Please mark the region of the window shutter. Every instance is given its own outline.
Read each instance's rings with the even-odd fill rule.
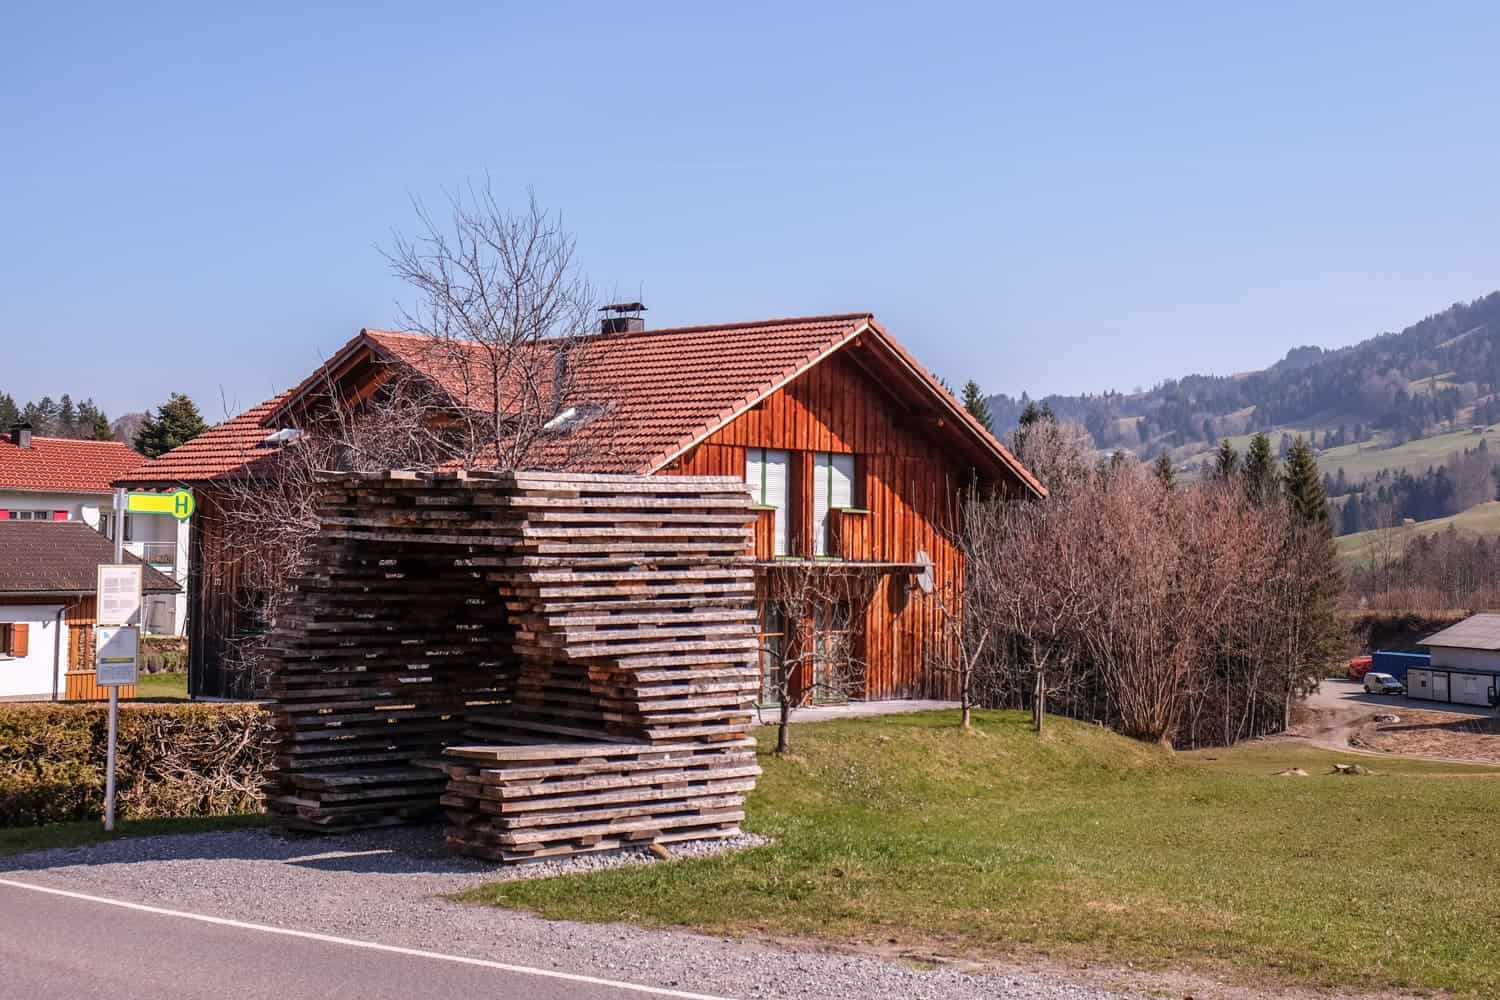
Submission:
[[[69,519],[69,513],[65,510],[56,510],[52,512],[52,520],[57,521],[65,521]]]
[[[11,655],[18,658],[24,658],[28,654],[29,639],[28,635],[29,627],[26,623],[16,623],[11,626],[10,630],[11,634],[10,649]]]
[[[765,493],[762,503],[775,506],[775,555],[786,555],[788,551],[788,524],[789,454],[786,450],[763,450]]]
[[[765,450],[760,448],[746,448],[746,465],[745,480],[749,486],[753,501],[757,504],[766,504],[763,475],[765,466],[764,457]]]
[[[0,520],[6,520],[10,519],[10,510],[0,509]]]
[[[854,456],[850,454],[833,454],[831,458],[830,479],[830,508],[848,508],[854,506],[854,488],[855,466]]]
[[[831,495],[831,454],[821,452],[816,454],[814,475],[813,518],[815,544],[814,555],[823,556],[828,554],[829,514]]]

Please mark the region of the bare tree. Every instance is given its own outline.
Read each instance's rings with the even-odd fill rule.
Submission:
[[[1290,703],[1307,689],[1323,660],[1332,612],[1326,551],[1315,550],[1285,500],[1258,506],[1240,489],[1219,484],[1167,488],[1137,463],[1111,462],[1045,500],[988,505],[965,534],[965,552],[971,566],[968,602],[988,627],[995,653],[987,667],[998,679],[988,690],[998,703],[1030,704],[1039,730],[1051,698],[1061,713],[1104,721],[1133,737],[1180,746],[1233,740],[1283,728]]]
[[[800,559],[781,562],[769,570],[766,585],[766,599],[784,627],[777,641],[762,637],[762,661],[769,673],[764,685],[777,697],[777,755],[789,750],[789,729],[795,709],[806,701],[846,699],[862,691],[867,665],[863,652],[864,629],[875,580],[867,573],[837,562]]]
[[[581,391],[594,307],[591,285],[576,265],[574,240],[531,195],[524,212],[505,211],[486,182],[449,199],[449,215],[442,223],[418,202],[419,236],[397,236],[386,256],[395,274],[413,287],[417,302],[400,310],[400,322],[413,337],[365,384],[343,387],[331,377],[308,389],[264,445],[266,454],[221,485],[225,553],[217,571],[232,579],[241,619],[253,625],[230,643],[246,672],[258,671],[264,634],[284,609],[289,587],[319,526],[316,513],[321,472],[439,468],[569,468],[598,457],[604,447],[596,436],[577,436],[572,429],[606,410],[606,403],[586,400]]]
[[[980,701],[987,653],[993,630],[993,623],[977,611],[978,603],[963,600],[963,587],[953,584],[933,596],[938,616],[941,640],[937,648],[927,650],[927,673],[935,675],[948,674],[952,676],[960,705],[960,729],[972,729],[972,710]]]
[[[578,383],[597,305],[593,287],[575,263],[575,239],[562,228],[560,217],[546,212],[532,195],[525,211],[513,213],[499,206],[487,181],[450,197],[448,218],[441,222],[419,202],[414,205],[422,230],[413,239],[397,234],[386,256],[395,274],[418,292],[418,302],[401,308],[400,318],[405,331],[426,335],[427,368],[441,373],[443,389],[452,398],[451,425],[457,463],[466,467],[519,468],[536,464],[538,447],[567,410],[593,404],[577,398]]]
[[[446,460],[451,448],[441,427],[435,426],[431,416],[441,408],[425,380],[394,366],[376,393],[356,403],[343,399],[332,382],[317,388],[311,408],[285,419],[283,426],[267,432],[261,457],[216,484],[212,502],[223,526],[218,556],[203,568],[221,575],[215,586],[228,586],[245,630],[231,638],[229,651],[237,669],[252,678],[252,687],[260,688],[264,639],[284,608],[310,542],[321,527],[317,507],[324,485],[319,476],[326,471],[380,471],[390,469],[432,469]]]

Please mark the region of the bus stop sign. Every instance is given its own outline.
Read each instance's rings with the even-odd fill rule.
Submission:
[[[173,516],[180,521],[185,521],[193,514],[195,507],[194,495],[186,489],[180,489],[170,493],[131,492],[127,498],[127,512],[134,514],[161,514]]]

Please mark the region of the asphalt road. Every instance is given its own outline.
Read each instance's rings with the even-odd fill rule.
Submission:
[[[390,948],[349,940],[284,933],[258,925],[211,921],[0,885],[0,997],[33,1000],[160,1000],[171,997],[180,1000],[415,1000],[510,1000],[649,1000],[654,997],[693,997],[694,993],[587,980],[547,970],[523,970],[427,952]]]
[[[1392,712],[1398,714],[1402,709],[1429,711],[1481,717],[1495,715],[1495,708],[1409,698],[1402,696],[1376,695],[1366,693],[1361,682],[1338,679],[1325,679],[1320,683],[1319,690],[1305,699],[1308,707],[1327,711],[1364,712]]]

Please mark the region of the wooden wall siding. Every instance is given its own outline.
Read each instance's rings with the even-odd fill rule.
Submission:
[[[96,598],[88,595],[68,606],[65,612],[65,621],[68,627],[68,648],[63,696],[66,701],[102,700],[108,698],[108,689],[97,684],[94,660],[95,651],[93,629],[96,622]],[[123,699],[135,698],[136,688],[132,685],[119,687],[119,696]]]
[[[193,697],[244,698],[253,696],[253,676],[238,661],[235,647],[242,637],[257,633],[261,627],[250,610],[250,595],[244,590],[239,563],[232,555],[226,540],[223,506],[227,498],[218,490],[200,487],[195,490],[196,508],[191,526],[188,592],[189,692]]]
[[[704,441],[662,472],[669,474],[744,476],[746,447],[784,448],[793,452],[790,534],[794,554],[812,553],[812,454],[822,450],[856,454],[856,500],[869,514],[849,516],[850,554],[872,562],[914,562],[920,550],[932,560],[935,594],[925,595],[909,574],[881,575],[865,627],[868,699],[951,696],[953,684],[944,673],[927,670],[928,659],[939,656],[942,639],[942,604],[956,607],[963,577],[962,556],[955,543],[959,493],[974,473],[966,465],[945,458],[950,452],[854,361],[842,353],[829,358]],[[767,545],[757,527],[757,553]],[[857,519],[863,523],[857,531],[851,525]]]
[[[769,561],[775,559],[775,507],[755,508],[756,512],[754,553],[755,559],[759,561]]]

